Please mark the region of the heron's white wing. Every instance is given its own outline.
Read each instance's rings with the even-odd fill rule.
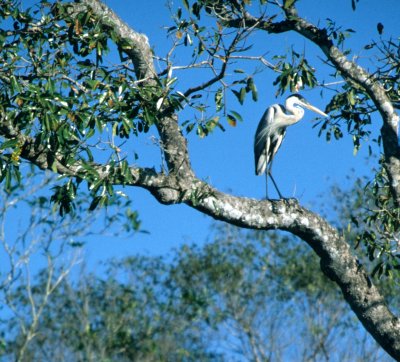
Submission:
[[[271,125],[273,124],[275,113],[275,109],[273,105],[266,110],[261,119],[258,125],[255,136],[254,142],[254,146],[255,166],[256,175],[260,175],[264,173],[266,169],[268,162],[268,154],[270,153],[271,141],[270,137]]]
[[[269,138],[270,145],[268,149],[267,156],[267,165],[271,162],[281,145],[286,133],[286,128],[277,128],[273,135],[271,134]]]

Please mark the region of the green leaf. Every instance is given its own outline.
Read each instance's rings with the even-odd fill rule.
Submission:
[[[193,129],[195,125],[195,123],[191,123],[187,125],[186,128],[186,133],[190,133]]]
[[[246,88],[244,87],[242,88],[241,88],[240,92],[239,101],[242,106],[243,104],[245,99],[246,93]]]
[[[347,100],[350,105],[354,106],[356,103],[356,101],[354,97],[354,93],[351,91],[346,93],[347,97]]]
[[[102,198],[102,196],[95,196],[92,201],[89,207],[89,211],[94,211],[98,206]]]
[[[219,88],[217,92],[215,93],[215,97],[216,111],[219,112],[223,107],[224,106],[223,101],[223,88]]]
[[[108,91],[104,91],[106,92],[103,92],[99,98],[99,104],[102,104],[107,96],[108,95]]]
[[[250,86],[252,94],[252,98],[254,102],[258,101],[258,93],[255,83],[253,82],[255,81],[251,82]]]
[[[5,176],[5,190],[6,192],[10,192],[11,190],[11,186],[12,176],[9,168],[7,168],[4,170]]]
[[[126,216],[128,221],[127,228],[129,228],[128,232],[132,227],[134,231],[138,231],[140,230],[141,222],[139,218],[139,215],[137,211],[133,211],[129,208],[128,208],[125,213]]]
[[[182,0],[184,7],[185,5],[186,10],[190,11],[189,3],[188,0]]]
[[[11,139],[9,140],[8,140],[4,142],[0,145],[0,150],[5,150],[3,149],[11,148],[15,147],[18,143],[18,139]]]
[[[231,114],[228,114],[227,117],[228,124],[233,127],[236,127],[237,123],[237,121],[235,117]]]
[[[233,117],[237,120],[241,122],[243,122],[243,119],[241,115],[237,112],[233,110],[230,111],[230,112]]]
[[[200,138],[204,138],[206,135],[207,129],[200,124],[198,125],[197,126],[196,133]]]
[[[219,124],[219,116],[216,116],[208,120],[206,124],[207,134],[213,131],[215,127]]]
[[[285,0],[284,3],[284,8],[287,9],[288,9],[293,6],[296,0]]]
[[[383,261],[381,261],[376,264],[371,273],[372,278],[373,277],[377,274],[378,278],[381,277],[382,273],[383,273],[383,269],[384,265]]]
[[[21,93],[21,87],[16,77],[15,76],[11,76],[10,78],[11,82],[11,88],[13,92],[17,93]]]

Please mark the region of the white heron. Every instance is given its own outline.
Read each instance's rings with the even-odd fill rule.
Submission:
[[[285,100],[285,106],[278,104],[271,105],[264,113],[258,125],[255,136],[254,143],[255,169],[256,175],[261,175],[265,173],[267,180],[269,175],[277,191],[279,198],[283,198],[271,173],[272,163],[274,157],[280,147],[285,135],[287,127],[300,121],[304,115],[304,110],[300,107],[304,107],[317,113],[325,117],[329,117],[324,112],[313,106],[302,96],[298,94],[292,94]]]

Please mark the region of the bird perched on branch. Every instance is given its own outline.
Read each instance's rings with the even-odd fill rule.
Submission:
[[[274,104],[267,108],[258,125],[255,136],[254,143],[255,169],[256,175],[266,174],[266,178],[270,177],[275,187],[280,198],[283,198],[271,173],[272,163],[274,157],[280,147],[285,135],[287,127],[300,121],[304,115],[304,111],[303,107],[313,111],[325,117],[329,116],[310,104],[304,97],[299,94],[292,94],[285,100],[285,106],[278,104]]]

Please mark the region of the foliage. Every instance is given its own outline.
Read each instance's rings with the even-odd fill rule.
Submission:
[[[350,192],[338,186],[332,187],[331,193],[335,202],[334,210],[338,218],[342,231],[355,249],[359,250],[359,256],[369,270],[371,276],[376,278],[387,277],[389,280],[387,285],[398,285],[399,275],[399,260],[400,256],[398,239],[399,221],[398,209],[393,205],[388,188],[384,169],[376,172],[377,177],[370,183],[366,177],[362,178],[353,176],[349,179],[354,183]],[[396,301],[391,299],[391,305],[395,306]],[[394,295],[392,292],[387,295]],[[338,205],[343,205],[340,209]]]
[[[165,294],[169,291],[163,287],[166,267],[163,261],[156,258],[139,258],[129,258],[120,262],[112,261],[106,267],[105,273],[107,277],[103,279],[81,271],[81,277],[76,283],[68,282],[63,283],[52,296],[52,301],[42,316],[37,335],[27,351],[24,360],[40,360],[44,358],[52,360],[97,361],[99,360],[126,361],[138,360],[147,361],[173,360],[178,361],[210,361],[213,356],[207,349],[196,330],[176,312],[170,304],[172,300]],[[9,329],[16,334],[16,339],[8,343],[8,352],[18,351],[22,342],[15,323],[10,319]],[[23,298],[20,290],[12,297],[18,300],[18,305],[22,308],[29,305],[29,301]],[[35,297],[42,292],[46,279],[38,278],[34,289]]]
[[[102,276],[87,273],[84,268],[79,271],[79,278],[71,277],[65,279],[55,291],[43,313],[35,336],[29,344],[23,360],[103,360],[124,361],[137,360],[216,361],[231,358],[243,361],[257,359],[262,361],[290,358],[297,356],[297,360],[323,360],[333,356],[342,361],[353,360],[354,354],[375,358],[379,352],[357,327],[340,295],[332,283],[320,273],[316,257],[291,238],[276,236],[267,239],[264,233],[244,232],[230,226],[222,226],[215,231],[215,239],[203,247],[184,245],[176,254],[172,263],[158,257],[131,257],[121,260],[112,260],[103,264]],[[5,358],[11,358],[21,347],[23,337],[15,317],[8,320]],[[9,296],[22,313],[30,306],[29,300],[21,287]],[[32,286],[33,298],[40,299],[47,279],[44,270],[36,278]]]
[[[5,27],[0,32],[0,62],[6,65],[0,69],[0,94],[1,114],[5,114],[10,124],[22,134],[34,138],[37,146],[48,148],[59,155],[59,161],[69,168],[78,162],[82,168],[81,175],[89,184],[93,199],[92,210],[98,205],[106,204],[114,194],[112,185],[101,178],[92,164],[94,159],[93,151],[101,146],[105,151],[103,157],[107,159],[112,174],[120,175],[121,185],[132,179],[125,156],[120,156],[123,140],[147,131],[156,121],[155,104],[163,92],[162,85],[138,89],[133,71],[125,61],[117,65],[103,65],[103,58],[109,51],[109,36],[112,40],[114,35],[103,28],[90,12],[73,13],[68,3],[42,1],[33,7],[22,11],[16,2],[2,1],[0,16]],[[12,138],[2,144],[2,152],[0,162],[1,180],[5,179],[9,189],[13,181],[20,183],[19,162],[19,140]],[[56,188],[52,201],[60,205],[60,214],[71,211],[79,181],[70,180]],[[54,164],[55,159],[48,159],[49,165]]]

